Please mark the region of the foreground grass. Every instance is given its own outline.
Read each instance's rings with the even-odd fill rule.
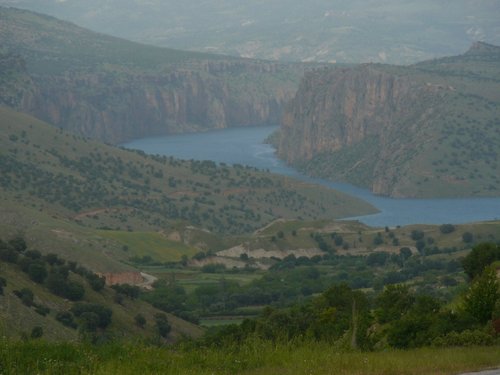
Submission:
[[[52,344],[40,342],[14,343],[0,342],[0,374],[177,374],[277,374],[320,374],[451,374],[488,368],[500,367],[500,347],[446,348],[427,348],[408,351],[388,351],[371,353],[338,351],[328,344],[314,343],[286,344],[275,344],[259,341],[250,342],[238,348],[212,349],[172,349],[130,344],[113,344],[96,347],[72,343]]]

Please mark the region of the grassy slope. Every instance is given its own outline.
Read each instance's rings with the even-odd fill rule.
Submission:
[[[116,232],[131,232],[175,231],[190,224],[215,232],[193,231],[192,239],[208,247],[219,246],[216,233],[239,233],[250,232],[279,217],[292,218],[332,218],[373,212],[373,208],[360,201],[328,189],[308,185],[285,178],[244,168],[236,169],[164,158],[160,159],[108,146],[63,132],[26,115],[0,107],[0,155],[2,172],[0,177],[2,214],[0,230],[9,235],[21,230],[29,234],[28,239],[42,250],[62,251],[64,255],[81,261],[91,268],[116,268],[108,258],[126,259],[130,256],[121,250],[122,246],[132,243],[137,254],[145,254],[147,246],[135,247],[144,237],[143,233],[129,234]],[[162,255],[165,260],[181,256],[178,251],[194,252],[178,243],[174,253]],[[111,229],[115,231],[104,235],[94,229]],[[166,239],[158,247],[170,244]]]
[[[0,297],[0,335],[15,339],[20,339],[23,332],[29,335],[33,327],[40,326],[44,329],[44,339],[54,341],[72,341],[78,339],[78,332],[64,326],[55,319],[55,315],[60,311],[68,311],[71,307],[72,303],[67,300],[54,295],[43,286],[30,280],[25,273],[21,272],[17,266],[0,261],[0,275],[6,279],[7,285],[4,289],[4,295]],[[93,291],[82,278],[72,273],[70,278],[81,283],[85,286],[85,294],[84,301],[103,305],[111,308],[113,312],[111,325],[105,330],[110,336],[118,339],[151,338],[155,337],[154,314],[161,312],[145,302],[125,298],[121,304],[113,303],[115,292],[106,287],[99,292]],[[167,313],[172,329],[171,340],[184,335],[199,337],[202,331],[196,326]],[[35,303],[41,304],[51,309],[49,315],[43,316],[35,312],[33,307],[27,307],[11,292],[27,288],[33,291],[35,298]],[[140,312],[147,320],[145,328],[140,330],[134,323],[134,316]]]

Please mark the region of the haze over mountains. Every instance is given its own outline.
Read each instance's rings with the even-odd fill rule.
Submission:
[[[424,0],[420,1],[398,0],[357,1],[327,0],[302,1],[298,0],[267,0],[235,1],[229,0],[181,1],[89,0],[84,1],[68,0],[1,0],[0,5],[11,5],[53,15],[97,31],[155,45],[191,50],[221,53],[229,55],[292,61],[314,61],[411,63],[434,57],[459,54],[468,48],[471,43],[478,40],[500,45],[500,26],[498,22],[500,4],[499,0],[438,0]]]

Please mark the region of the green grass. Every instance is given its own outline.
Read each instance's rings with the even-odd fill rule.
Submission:
[[[393,351],[366,353],[360,352],[343,352],[327,344],[312,343],[276,344],[257,340],[244,344],[240,348],[204,349],[176,349],[149,347],[138,344],[113,344],[96,347],[74,344],[47,344],[43,342],[14,343],[10,342],[0,342],[0,368],[5,375],[34,373],[41,374],[177,374],[220,374],[244,374],[251,375],[282,374],[299,375],[304,374],[387,375],[454,374],[500,366],[500,347],[449,348],[445,349],[429,348],[405,351]]]
[[[99,235],[106,238],[112,239],[125,246],[127,246],[130,256],[138,256],[136,257],[151,256],[155,261],[166,262],[171,262],[180,261],[183,255],[186,255],[189,259],[199,251],[195,248],[184,244],[180,242],[170,240],[160,233],[156,232],[135,232],[113,231],[98,231]]]

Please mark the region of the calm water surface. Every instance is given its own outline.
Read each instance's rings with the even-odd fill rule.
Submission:
[[[272,172],[323,185],[343,192],[362,199],[374,205],[380,212],[376,214],[353,218],[372,226],[390,226],[414,224],[435,224],[450,223],[457,224],[469,222],[500,219],[500,198],[429,199],[395,199],[377,196],[366,190],[344,183],[338,183],[316,178],[309,177],[286,165],[274,155],[274,147],[262,143],[264,139],[278,128],[275,126],[264,127],[238,128],[212,131],[204,133],[185,134],[138,139],[122,145],[125,147],[142,150],[147,153],[165,155],[183,159],[212,160],[220,163],[248,165],[262,169],[268,169]]]

